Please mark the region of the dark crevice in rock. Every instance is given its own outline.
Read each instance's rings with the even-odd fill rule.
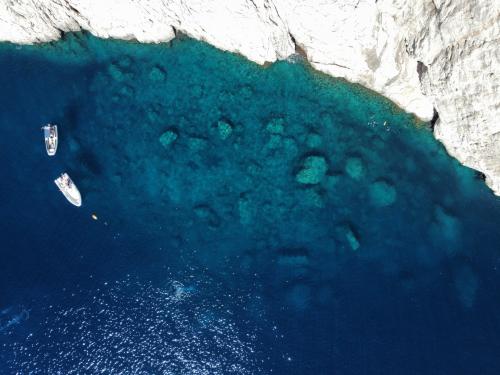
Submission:
[[[258,12],[259,8],[255,2],[254,0],[250,0],[250,1],[254,7]]]
[[[427,74],[428,69],[426,65],[422,62],[421,61],[417,61],[417,71],[420,83],[422,83],[423,76]]]
[[[480,180],[483,181],[487,180],[486,179],[486,175],[483,173],[479,171],[475,171],[475,177]]]
[[[288,33],[291,39],[291,40],[295,47],[295,53],[300,56],[307,60],[307,54],[305,50],[298,44],[294,36],[289,32],[290,33]]]
[[[78,15],[81,15],[78,9],[73,6],[69,4],[66,4],[71,11]]]
[[[433,116],[430,122],[430,129],[434,131],[435,124],[436,124],[439,119],[439,114],[435,107],[433,110]]]
[[[57,31],[59,34],[59,38],[57,39],[65,40],[66,38],[66,32],[60,28],[54,26],[54,27]]]

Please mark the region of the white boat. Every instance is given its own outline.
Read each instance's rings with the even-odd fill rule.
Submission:
[[[67,173],[62,173],[60,177],[59,177],[54,181],[57,186],[69,202],[78,207],[82,205],[82,200],[80,192]]]
[[[58,136],[57,125],[54,125],[48,124],[42,127],[43,132],[44,130],[44,135],[47,154],[50,156],[54,156],[56,154],[58,143]]]

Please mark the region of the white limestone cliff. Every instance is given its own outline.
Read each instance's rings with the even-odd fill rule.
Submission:
[[[434,131],[437,138],[443,142],[449,153],[464,164],[485,174],[487,184],[500,195],[500,123],[497,119],[500,113],[500,2],[496,0],[419,0],[187,0],[0,0],[0,40],[18,43],[32,43],[56,40],[66,31],[86,30],[102,38],[134,39],[143,42],[170,41],[178,31],[207,42],[221,49],[239,53],[260,64],[286,58],[298,50],[304,52],[313,67],[328,74],[361,84],[387,97],[406,110],[425,120],[431,120],[435,109],[439,115]]]

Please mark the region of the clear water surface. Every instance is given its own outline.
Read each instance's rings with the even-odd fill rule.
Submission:
[[[155,46],[97,39],[83,34],[73,34],[54,44],[33,47],[0,45],[0,146],[2,150],[0,196],[0,373],[14,374],[500,374],[500,231],[500,202],[476,175],[449,157],[427,128],[380,97],[357,86],[314,73],[298,59],[262,67],[189,38]],[[66,202],[52,181],[61,171],[68,171],[82,192],[84,204],[79,210]],[[60,144],[56,158],[46,156],[39,127],[48,121],[59,124]]]

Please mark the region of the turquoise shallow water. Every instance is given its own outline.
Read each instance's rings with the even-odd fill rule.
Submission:
[[[380,97],[357,86],[312,72],[299,58],[263,68],[189,38],[157,46],[102,40],[76,33],[55,44],[34,47],[3,45],[0,50],[1,123],[3,152],[0,223],[3,239],[0,281],[0,355],[5,373],[45,373],[224,374],[228,373],[365,374],[404,374],[496,373],[500,370],[499,317],[500,203],[475,174],[449,157],[427,128]],[[83,193],[84,205],[79,210],[66,203],[51,181],[63,170],[67,170]],[[45,156],[39,126],[49,121],[58,123],[61,143],[55,159]],[[89,218],[94,211],[100,220]]]

